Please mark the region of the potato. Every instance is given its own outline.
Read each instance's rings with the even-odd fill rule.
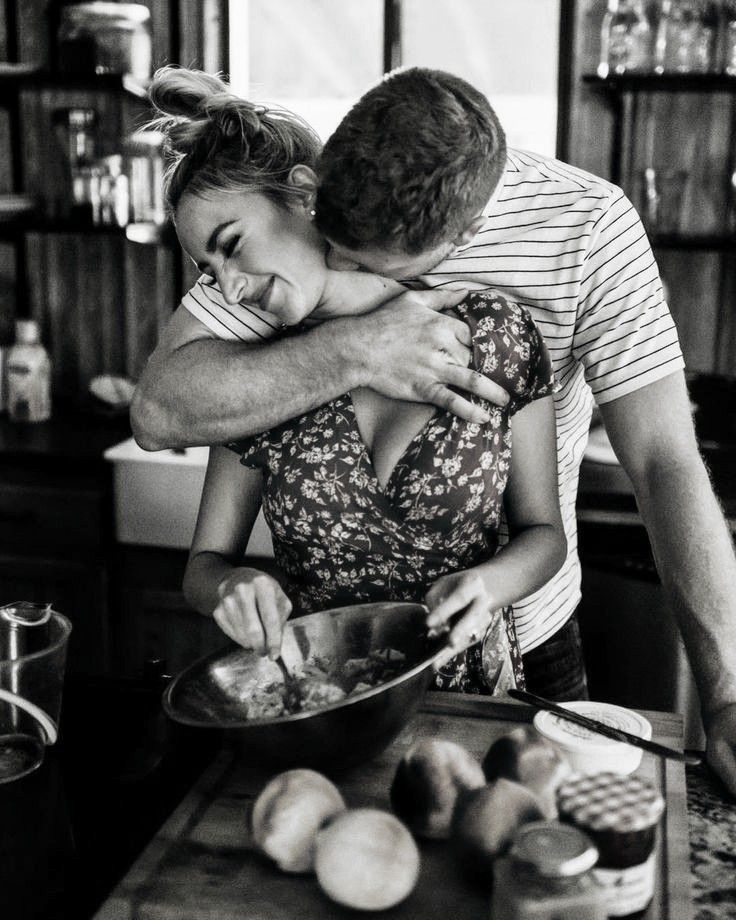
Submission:
[[[428,739],[417,742],[409,749],[399,764],[390,791],[390,799],[393,810],[417,836],[436,839],[446,839],[449,835],[453,813],[459,793],[478,788],[486,783],[480,764],[467,750],[453,742],[440,739]]]
[[[252,837],[256,846],[285,872],[304,873],[313,870],[315,838],[318,831],[332,818],[347,809],[342,795],[335,785],[323,775],[309,769],[294,769],[277,775],[265,786],[254,803],[250,817]]]
[[[518,783],[500,777],[495,782],[467,793],[459,798],[453,817],[451,835],[454,849],[468,875],[486,887],[491,885],[493,859],[506,853],[516,832],[521,825],[529,821],[542,820],[544,817],[540,801],[530,790]]]
[[[555,748],[537,734],[530,725],[516,728],[493,743],[486,754],[482,765],[485,776],[488,781],[504,778],[515,781],[525,786],[537,795],[542,804],[545,818],[551,821],[557,817],[556,798],[556,788],[570,771],[570,767]]]

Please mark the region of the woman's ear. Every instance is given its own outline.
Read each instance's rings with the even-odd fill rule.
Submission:
[[[317,191],[318,182],[316,173],[309,166],[302,164],[296,164],[290,171],[288,175],[288,183],[294,187],[298,194],[298,207],[303,208],[309,217],[313,217]]]

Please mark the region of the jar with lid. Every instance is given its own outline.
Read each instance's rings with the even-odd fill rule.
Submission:
[[[150,130],[141,130],[133,133],[126,139],[125,150],[128,163],[132,220],[136,223],[150,223],[159,226],[166,222],[167,216],[164,201],[164,177],[165,167],[163,155],[164,136],[162,132]]]
[[[599,76],[619,75],[628,72],[644,72],[652,69],[652,46],[653,40],[651,24],[643,0],[608,0],[607,8],[601,27],[600,54],[598,70]]]
[[[574,775],[561,784],[557,792],[557,803],[561,821],[568,822],[588,836],[597,848],[600,857],[592,873],[605,894],[608,918],[635,918],[643,916],[653,898],[656,875],[656,830],[665,807],[663,798],[650,782],[638,776],[606,772],[592,775]]]
[[[514,838],[508,855],[496,860],[494,867],[491,917],[495,920],[554,920],[563,916],[567,920],[606,920],[606,911],[603,896],[590,871],[598,857],[597,849],[588,837],[575,828],[555,821],[538,821],[524,824]]]
[[[94,2],[66,5],[61,8],[58,35],[59,70],[68,73],[105,73],[128,74],[141,81],[146,81],[151,77],[152,57],[152,44],[149,9],[142,4],[109,2],[105,0]]]

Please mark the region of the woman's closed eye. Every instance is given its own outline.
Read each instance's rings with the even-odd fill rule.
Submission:
[[[224,242],[221,247],[222,251],[226,258],[232,257],[236,250],[240,241],[240,236],[233,236],[233,237]]]

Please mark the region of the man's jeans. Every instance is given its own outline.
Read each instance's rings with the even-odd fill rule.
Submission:
[[[580,631],[575,612],[564,626],[539,646],[522,656],[523,660],[526,687],[528,691],[555,701],[562,701],[588,698],[587,682],[583,658]]]

